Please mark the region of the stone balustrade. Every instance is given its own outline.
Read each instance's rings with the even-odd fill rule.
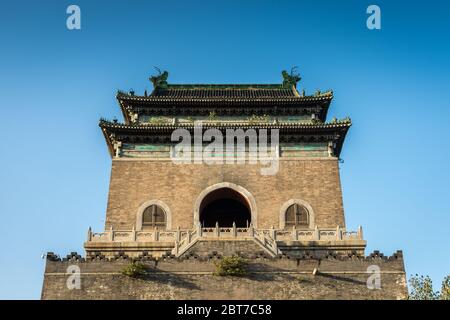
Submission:
[[[316,228],[312,230],[310,229],[299,229],[293,228],[289,230],[279,230],[275,229],[263,230],[272,236],[275,240],[280,241],[315,241],[326,240],[330,241],[343,240],[363,240],[363,236],[362,227],[358,227],[358,231],[347,231],[339,226],[335,229],[322,229]]]
[[[209,239],[214,240],[221,239],[234,239],[238,240],[245,239],[256,241],[270,256],[275,257],[282,252],[278,250],[276,240],[262,230],[256,230],[251,226],[247,228],[237,228],[234,222],[232,227],[220,227],[217,223],[215,227],[209,227],[205,228],[199,225],[192,231],[189,231],[175,242],[175,246],[171,253],[178,257],[184,253],[200,239]]]
[[[141,231],[131,230],[115,230],[111,229],[105,232],[93,233],[89,228],[87,241],[90,242],[152,242],[156,241],[167,242],[173,242],[177,240],[177,238],[185,234],[188,230],[173,230],[145,230]]]
[[[363,240],[362,228],[360,226],[357,231],[347,231],[339,226],[335,229],[320,229],[316,227],[315,229],[295,229],[295,228],[283,230],[271,228],[272,229],[255,229],[250,226],[249,228],[225,227],[198,227],[193,230],[157,230],[159,229],[138,231],[134,230],[115,230],[111,229],[103,232],[93,233],[89,227],[87,241],[90,242],[152,242],[156,241],[165,242],[177,242],[181,245],[181,241],[185,239],[189,242],[195,231],[195,236],[208,239],[227,238],[248,238],[263,235],[277,241],[315,241],[326,240],[330,241],[345,240]]]

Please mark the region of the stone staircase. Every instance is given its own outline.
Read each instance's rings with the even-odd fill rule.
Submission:
[[[253,240],[261,246],[271,257],[275,257],[282,253],[281,252],[278,248],[276,240],[274,239],[269,235],[262,231],[257,230],[253,229]]]
[[[276,240],[263,230],[256,230],[251,226],[247,228],[237,228],[233,223],[233,227],[229,228],[219,227],[217,224],[215,228],[202,228],[199,224],[195,230],[188,231],[181,237],[175,241],[175,246],[172,251],[172,254],[178,257],[182,256],[200,240],[209,240],[213,241],[222,240],[236,240],[243,241],[241,240],[252,241],[259,245],[270,257],[275,257],[282,253],[277,246]]]
[[[200,239],[199,232],[198,228],[191,231],[189,229],[186,233],[179,241],[177,240],[175,241],[175,245],[171,253],[177,257],[179,257],[187,251]]]

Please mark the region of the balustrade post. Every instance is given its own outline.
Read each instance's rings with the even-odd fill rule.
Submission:
[[[320,240],[320,233],[317,225],[315,226],[314,235],[314,239],[316,240]]]
[[[178,241],[175,241],[175,245],[174,250],[175,248],[174,252],[175,250],[175,255],[178,255],[179,249],[179,245]]]
[[[274,229],[274,228],[273,224],[270,229],[270,235],[272,238],[272,239],[276,240],[276,233]]]
[[[132,241],[136,241],[137,240],[135,226],[133,226],[131,234],[131,237]]]
[[[180,226],[177,227],[176,236],[176,240],[177,242],[181,240],[181,237]]]
[[[191,239],[191,233],[189,229],[187,232],[187,243],[190,243]]]
[[[215,230],[216,237],[220,237],[220,234],[219,223],[217,222],[216,221]]]
[[[114,232],[112,224],[110,227],[110,231],[109,236],[110,241],[114,241]]]
[[[342,240],[342,230],[341,230],[339,225],[337,225],[336,232],[336,236],[337,240]]]
[[[198,237],[202,237],[202,227],[200,223],[197,223],[197,233]]]
[[[293,240],[298,240],[298,236],[297,232],[296,227],[294,224],[292,228],[292,233],[291,235]]]

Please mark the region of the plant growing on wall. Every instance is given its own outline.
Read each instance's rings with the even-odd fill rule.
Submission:
[[[144,264],[139,262],[133,261],[123,269],[121,273],[124,275],[134,278],[138,278],[146,275],[147,273],[147,269],[145,265]]]
[[[220,261],[215,263],[216,269],[213,275],[222,276],[243,276],[247,274],[246,267],[247,263],[243,258],[236,256],[231,256],[229,257],[223,257]]]

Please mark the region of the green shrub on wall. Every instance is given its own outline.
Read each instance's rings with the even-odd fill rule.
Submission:
[[[134,278],[136,278],[144,276],[147,274],[147,269],[145,265],[139,262],[131,262],[130,264],[123,269],[121,273],[124,275]]]
[[[219,262],[215,263],[216,267],[216,269],[214,275],[221,276],[242,276],[246,275],[246,264],[247,264],[245,260],[237,256],[232,256],[230,257],[226,257],[222,258]]]

